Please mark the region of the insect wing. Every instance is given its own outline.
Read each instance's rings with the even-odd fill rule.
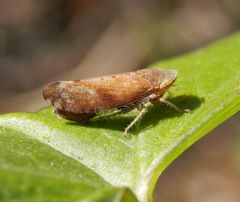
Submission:
[[[94,113],[102,111],[114,109],[135,101],[146,95],[152,87],[150,83],[132,71],[131,73],[118,74],[116,75],[100,77],[90,79],[73,81],[66,81],[56,82],[51,84],[45,88],[44,93],[44,97],[48,100],[58,109],[76,113]]]

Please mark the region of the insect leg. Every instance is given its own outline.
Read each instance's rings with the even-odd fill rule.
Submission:
[[[127,133],[130,128],[140,119],[144,116],[143,115],[147,112],[147,110],[144,105],[141,105],[139,108],[140,112],[136,118],[126,127],[124,132],[124,136],[127,137]]]
[[[120,114],[127,113],[133,110],[135,107],[127,107],[125,108],[119,108],[118,111],[114,112],[111,114],[109,115],[114,116]]]
[[[179,112],[185,112],[187,113],[192,112],[188,109],[181,109],[177,106],[169,101],[165,100],[164,98],[160,98],[159,101],[162,103],[164,103],[168,106],[174,109]]]

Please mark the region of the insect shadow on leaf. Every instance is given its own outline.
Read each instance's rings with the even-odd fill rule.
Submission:
[[[159,105],[152,105],[148,107],[148,112],[143,118],[141,122],[138,126],[140,125],[139,130],[143,130],[147,128],[153,127],[158,124],[161,120],[168,119],[175,117],[180,117],[184,115],[185,113],[175,110],[163,103]],[[200,98],[196,96],[190,95],[182,95],[166,99],[172,103],[173,103],[181,109],[189,109],[190,111],[189,116],[194,113],[194,110],[200,107],[203,102],[204,102],[204,98]]]
[[[175,117],[179,117],[184,115],[184,113],[175,110],[163,103],[157,105],[147,104],[146,106],[148,111],[136,125],[136,126],[129,130],[129,133],[133,134],[137,134],[141,131],[149,127],[153,127],[157,124],[162,120]],[[139,112],[135,109],[129,113],[123,114],[118,114],[113,116],[109,115],[105,116],[97,117],[85,123],[81,123],[70,121],[65,123],[71,125],[80,125],[85,127],[109,129],[117,131],[123,132],[124,128],[129,125],[129,124],[136,116]],[[204,101],[204,98],[200,98],[196,96],[192,95],[182,95],[180,96],[167,98],[167,100],[176,105],[182,109],[190,109],[191,111],[190,116],[192,112],[193,114],[195,109],[199,108]]]

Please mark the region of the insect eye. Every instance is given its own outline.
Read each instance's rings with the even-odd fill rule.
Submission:
[[[160,89],[163,89],[171,85],[173,82],[172,80],[164,80],[160,85]]]

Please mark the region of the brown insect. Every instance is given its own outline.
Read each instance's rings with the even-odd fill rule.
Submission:
[[[62,81],[54,82],[46,86],[43,92],[43,98],[55,107],[55,113],[66,119],[81,122],[91,119],[99,113],[104,112],[125,113],[137,108],[140,112],[136,118],[125,128],[124,135],[127,135],[128,130],[147,112],[145,105],[148,101],[154,104],[164,103],[177,110],[183,112],[189,112],[189,110],[182,110],[168,101],[162,98],[163,94],[166,92],[176,79],[178,71],[174,70],[163,70],[143,69],[138,71],[93,78],[83,80],[67,81]]]

